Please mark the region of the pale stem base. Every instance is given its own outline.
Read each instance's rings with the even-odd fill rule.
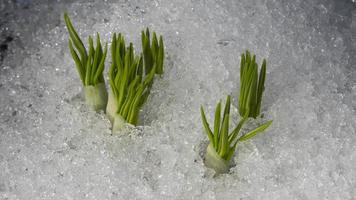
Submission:
[[[84,86],[84,90],[85,100],[86,104],[94,110],[97,111],[101,110],[105,110],[106,105],[107,103],[108,97],[105,85],[105,83],[100,83],[96,85],[94,85]]]
[[[220,157],[216,151],[215,150],[212,144],[209,144],[207,148],[206,154],[205,157],[205,165],[210,168],[215,170],[216,174],[214,175],[217,175],[228,172],[229,168],[229,161],[227,161]]]
[[[108,102],[107,105],[106,109],[106,113],[112,125],[114,123],[114,119],[118,109],[117,104],[115,100],[115,98],[112,92],[112,90],[109,90]]]
[[[119,114],[115,114],[113,121],[112,132],[115,133],[122,130],[125,126],[126,122],[124,118],[120,115]]]

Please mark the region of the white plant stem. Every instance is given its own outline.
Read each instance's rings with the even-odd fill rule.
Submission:
[[[84,90],[85,100],[86,104],[92,108],[93,110],[97,111],[101,110],[105,110],[106,105],[107,103],[108,97],[105,85],[105,83],[100,83],[96,85],[92,85],[84,86]]]
[[[122,130],[125,126],[126,122],[124,118],[119,114],[115,114],[113,121],[112,132],[115,133]]]
[[[114,119],[118,109],[117,104],[115,100],[115,98],[112,92],[112,90],[109,90],[108,102],[107,105],[106,109],[106,113],[112,125],[114,123]]]
[[[229,161],[227,161],[220,157],[216,151],[215,150],[212,144],[209,144],[207,148],[206,154],[205,157],[205,165],[210,168],[215,170],[216,174],[214,175],[217,175],[228,172],[229,168]]]
[[[106,109],[106,114],[108,117],[112,125],[112,132],[115,133],[122,130],[125,126],[127,122],[126,121],[121,115],[116,112],[118,112],[118,108],[117,103],[115,99],[115,97],[112,91],[113,90],[109,90],[108,101]]]

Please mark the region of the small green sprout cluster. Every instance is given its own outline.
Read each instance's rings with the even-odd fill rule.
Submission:
[[[141,107],[148,98],[155,74],[163,74],[164,50],[163,38],[160,36],[158,41],[155,31],[152,35],[152,43],[150,43],[150,34],[148,29],[142,32],[142,45],[143,53],[135,54],[132,42],[126,48],[124,37],[120,34],[114,33],[111,46],[111,56],[112,60],[108,75],[110,87],[108,96],[103,75],[105,61],[108,47],[107,43],[102,47],[99,34],[96,37],[96,46],[94,46],[94,41],[90,35],[88,40],[89,46],[89,51],[88,53],[82,41],[75,30],[66,12],[64,18],[70,36],[69,43],[69,48],[84,88],[85,100],[88,105],[95,110],[106,110],[108,116],[113,125],[113,131],[120,130],[126,122],[133,125],[137,125],[138,114]]]
[[[146,32],[142,31],[141,37],[142,41],[142,45],[144,57],[144,61],[147,71],[149,73],[154,66],[156,68],[155,72],[157,73],[155,74],[163,74],[164,49],[163,40],[162,36],[159,37],[159,43],[155,32],[153,32],[152,37],[152,45],[150,42],[150,33],[148,29],[146,29]]]
[[[89,46],[89,51],[88,53],[82,41],[79,37],[72,24],[67,14],[65,14],[64,17],[65,21],[70,37],[69,42],[69,46],[70,52],[74,60],[82,83],[84,87],[85,98],[87,104],[94,108],[94,110],[100,110],[106,108],[107,98],[107,93],[105,87],[105,82],[103,76],[104,64],[107,52],[107,44],[106,42],[104,50],[103,49],[100,41],[100,37],[98,33],[96,39],[96,47],[94,47],[93,40],[90,35],[88,40]],[[78,55],[79,52],[80,58]]]
[[[246,53],[241,55],[240,72],[240,80],[241,84],[240,84],[239,107],[239,112],[241,116],[245,116],[246,113],[250,113],[247,115],[250,117],[256,118],[259,116],[260,112],[262,97],[264,90],[264,86],[266,70],[266,61],[264,58],[262,64],[259,75],[258,72],[258,66],[255,60],[255,55],[251,56],[248,50]]]
[[[272,121],[268,121],[245,134],[240,134],[241,129],[249,117],[255,118],[259,116],[263,90],[264,90],[264,84],[266,69],[266,62],[264,59],[258,83],[257,82],[258,75],[257,70],[258,67],[255,62],[255,56],[251,59],[249,52],[246,52],[246,56],[242,53],[241,69],[241,87],[239,99],[239,107],[240,119],[235,128],[229,133],[229,129],[231,98],[228,94],[224,110],[221,120],[221,101],[216,105],[213,131],[208,124],[203,107],[200,108],[204,128],[210,142],[209,146],[208,146],[205,158],[205,164],[209,167],[215,170],[216,174],[224,173],[228,171],[230,161],[236,149],[238,143],[249,139],[268,128],[271,125]]]
[[[125,121],[136,126],[139,109],[146,101],[150,91],[154,76],[157,72],[158,67],[163,74],[163,61],[164,57],[163,42],[162,35],[160,38],[160,45],[157,44],[156,34],[153,31],[153,43],[151,48],[149,43],[147,44],[149,34],[149,30],[147,28],[146,33],[142,33],[143,54],[135,55],[133,45],[131,42],[127,48],[125,45],[125,40],[121,34],[114,34],[112,41],[111,51],[112,55],[112,63],[109,72],[109,81],[111,89],[109,93],[109,102],[107,108],[107,113],[110,119],[113,123],[113,130],[118,130],[123,126],[122,122]],[[144,65],[142,57],[147,58]]]

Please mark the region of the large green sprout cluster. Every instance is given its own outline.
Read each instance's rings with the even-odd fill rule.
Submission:
[[[69,43],[69,49],[77,68],[83,87],[86,103],[95,110],[106,110],[108,116],[113,125],[113,130],[120,129],[125,123],[129,123],[133,125],[137,125],[138,114],[141,107],[145,102],[149,96],[155,74],[163,74],[164,50],[163,39],[161,35],[158,40],[155,32],[153,31],[151,43],[149,28],[142,32],[142,45],[143,53],[136,54],[132,42],[126,47],[124,37],[120,34],[114,33],[111,46],[111,65],[108,74],[110,87],[108,99],[103,73],[105,60],[107,53],[107,43],[102,47],[99,34],[96,37],[96,46],[94,46],[94,41],[90,35],[88,40],[89,46],[89,53],[86,49],[82,41],[75,30],[66,12],[64,18],[70,36]]]
[[[135,55],[134,49],[131,42],[126,48],[124,37],[120,34],[114,34],[112,41],[111,51],[112,57],[112,63],[109,72],[109,81],[115,104],[116,104],[114,112],[122,117],[128,123],[135,125],[137,121],[138,112],[140,107],[146,100],[150,92],[150,88],[155,74],[157,65],[155,63],[154,66],[143,64],[142,54]]]

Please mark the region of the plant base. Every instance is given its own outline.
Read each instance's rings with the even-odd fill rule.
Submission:
[[[109,90],[108,102],[107,105],[106,109],[106,113],[112,125],[114,123],[114,119],[117,111],[118,109],[115,99],[115,98],[111,90]]]
[[[100,83],[96,85],[94,85],[84,86],[84,90],[85,100],[86,104],[92,108],[93,110],[97,111],[101,110],[105,110],[106,105],[107,103],[108,97],[105,85],[105,83]]]
[[[204,162],[207,167],[215,170],[216,174],[214,175],[218,175],[223,173],[227,173],[229,169],[229,161],[227,161],[220,157],[213,147],[213,145],[209,144],[207,148],[207,149],[205,157],[205,162]]]
[[[115,114],[114,119],[113,117],[113,122],[112,131],[113,133],[117,132],[121,130],[125,127],[126,122],[124,118],[120,115],[119,114]]]

